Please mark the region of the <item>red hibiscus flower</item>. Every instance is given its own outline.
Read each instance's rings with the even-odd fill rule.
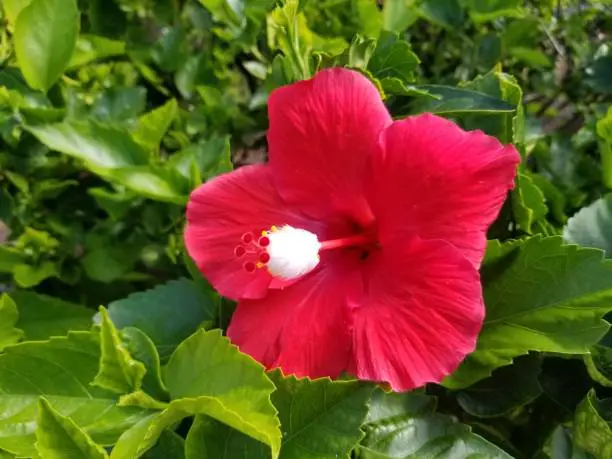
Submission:
[[[343,69],[332,69],[319,72],[314,78],[277,89],[269,96],[269,163],[242,168],[209,181],[194,191],[187,208],[186,246],[199,268],[221,294],[239,302],[227,333],[233,342],[268,368],[280,367],[284,373],[314,378],[349,373],[361,379],[386,382],[395,390],[407,390],[440,380],[452,372],[474,347],[485,315],[478,269],[484,255],[487,228],[495,219],[509,189],[513,186],[519,155],[514,147],[501,145],[498,140],[479,131],[466,132],[452,122],[428,113],[393,122],[376,88],[359,73]]]

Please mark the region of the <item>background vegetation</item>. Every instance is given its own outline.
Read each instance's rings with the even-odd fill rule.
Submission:
[[[612,4],[608,1],[500,0],[266,0],[3,0],[0,36],[0,288],[7,293],[0,300],[0,457],[97,458],[280,458],[612,458],[612,342],[604,316],[612,310],[612,263],[603,258],[612,248],[612,138]],[[488,318],[476,352],[443,384],[408,394],[388,394],[363,383],[297,380],[269,374],[229,344],[222,335],[233,305],[215,295],[182,250],[184,206],[191,190],[207,179],[241,165],[266,160],[266,99],[271,89],[312,75],[319,68],[340,65],[360,70],[377,84],[395,118],[427,111],[450,117],[468,129],[482,129],[506,143],[515,143],[524,158],[515,188],[493,228],[483,276]]]

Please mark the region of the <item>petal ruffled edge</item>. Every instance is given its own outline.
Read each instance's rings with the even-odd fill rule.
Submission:
[[[497,216],[508,193],[513,187],[520,156],[514,146],[501,144],[496,138],[479,131],[465,131],[453,122],[432,114],[421,114],[395,122],[381,134],[378,153],[372,157],[372,173],[368,180],[366,194],[378,222],[380,236],[382,240],[405,239],[416,235],[425,239],[441,239],[453,243],[477,268],[481,263],[486,245],[486,231]]]
[[[270,123],[268,132],[269,160],[279,192],[288,201],[298,203],[315,215],[328,214],[331,210],[347,214],[359,223],[366,224],[372,219],[363,195],[363,182],[367,159],[372,153],[381,130],[391,124],[392,120],[377,89],[366,77],[355,71],[341,68],[333,68],[320,71],[310,80],[302,81],[274,90],[269,97],[268,108]]]
[[[336,378],[346,370],[352,346],[351,331],[351,317],[346,301],[347,293],[358,288],[359,278],[354,273],[331,273],[324,267],[314,271],[296,283],[282,290],[270,291],[266,298],[255,300],[244,300],[239,303],[228,329],[228,336],[241,350],[260,362],[268,369],[280,368],[284,374],[310,378],[329,377]]]
[[[429,241],[414,239],[402,245],[385,247],[374,256],[364,272],[364,297],[354,299],[353,320],[353,353],[349,371],[361,379],[388,383],[395,391],[405,391],[420,387],[427,383],[437,383],[453,372],[466,356],[474,350],[485,314],[479,275],[475,267],[452,246],[442,241]]]

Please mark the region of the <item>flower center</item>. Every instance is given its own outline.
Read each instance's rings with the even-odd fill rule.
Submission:
[[[297,278],[313,270],[320,262],[320,251],[349,247],[370,245],[375,241],[364,234],[353,235],[348,237],[320,242],[315,234],[304,229],[285,225],[279,228],[273,225],[268,231],[262,231],[261,236],[257,237],[251,232],[242,235],[240,244],[234,250],[235,257],[244,259],[243,268],[248,272],[254,272],[258,269],[265,267],[271,275],[288,280]]]

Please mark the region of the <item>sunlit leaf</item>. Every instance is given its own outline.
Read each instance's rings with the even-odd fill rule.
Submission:
[[[15,22],[14,40],[17,59],[21,70],[31,88],[47,91],[59,78],[68,64],[73,54],[80,25],[79,11],[75,0],[32,0],[19,14]]]
[[[487,310],[484,326],[479,337],[477,348],[451,377],[444,380],[446,386],[456,388],[466,387],[491,374],[493,369],[510,364],[513,359],[530,351],[551,352],[565,354],[586,354],[603,336],[610,326],[602,317],[612,309],[612,262],[603,259],[602,251],[563,244],[560,237],[541,238],[537,236],[529,239],[501,244],[494,242],[489,247],[482,272],[485,302]]]
[[[37,426],[36,433],[36,449],[42,458],[55,459],[102,459],[109,458],[103,448],[95,444],[91,438],[68,417],[61,414],[42,396],[38,405],[39,412],[36,420]]]

